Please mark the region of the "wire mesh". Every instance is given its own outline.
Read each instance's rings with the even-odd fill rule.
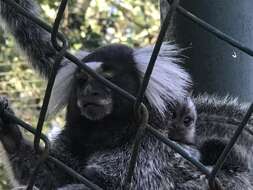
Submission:
[[[28,19],[30,19],[40,27],[51,33],[51,41],[54,47],[58,52],[55,61],[54,67],[50,76],[45,94],[42,108],[36,129],[33,129],[31,126],[5,110],[0,110],[3,116],[12,120],[28,131],[34,134],[34,148],[38,153],[40,141],[41,139],[45,145],[39,160],[30,179],[27,190],[32,190],[36,179],[36,174],[41,164],[47,160],[62,168],[70,175],[74,177],[91,189],[100,190],[101,188],[76,172],[59,160],[49,155],[50,143],[46,136],[42,132],[43,126],[52,88],[59,64],[60,64],[63,58],[68,59],[86,72],[94,78],[131,101],[135,104],[135,113],[137,114],[136,118],[140,120],[140,126],[138,129],[133,146],[131,159],[127,175],[124,186],[126,190],[131,188],[131,180],[133,175],[134,169],[138,155],[138,147],[143,136],[147,132],[163,142],[181,155],[199,169],[202,173],[206,175],[209,180],[209,184],[211,189],[221,188],[216,178],[216,176],[225,160],[251,116],[253,111],[253,103],[251,105],[242,121],[228,144],[219,158],[212,171],[210,171],[201,163],[197,160],[191,157],[181,146],[166,138],[158,131],[150,126],[148,123],[148,112],[144,104],[142,104],[142,100],[158,55],[163,40],[166,32],[176,11],[198,25],[218,38],[239,49],[249,55],[253,57],[253,50],[247,47],[206,22],[202,20],[180,6],[179,0],[167,0],[171,7],[163,23],[157,40],[142,84],[137,97],[132,96],[132,95],[104,78],[96,73],[76,57],[67,51],[68,47],[67,41],[63,34],[58,32],[60,21],[62,20],[64,11],[69,0],[62,0],[58,12],[53,28],[29,13],[12,0],[2,0],[6,3],[12,6],[17,11]],[[59,45],[59,41],[62,43]]]

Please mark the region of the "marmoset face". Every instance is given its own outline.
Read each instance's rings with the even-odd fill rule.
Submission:
[[[189,144],[193,144],[195,140],[195,125],[197,117],[195,106],[190,97],[187,98],[180,102],[176,103],[175,107],[171,110],[169,118],[168,127],[168,137],[173,140],[184,143]]]

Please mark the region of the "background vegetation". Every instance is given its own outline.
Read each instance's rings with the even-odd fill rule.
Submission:
[[[110,43],[123,43],[135,47],[141,46],[154,43],[159,30],[160,18],[160,14],[158,8],[158,0],[145,0],[147,1],[138,0],[70,0],[62,25],[62,32],[66,34],[73,52],[80,49],[92,49]],[[5,34],[0,29],[0,95],[6,95],[12,103],[12,106],[19,117],[36,127],[37,121],[42,102],[43,94],[45,90],[46,82],[37,76],[26,62],[25,58],[16,53],[15,48],[14,40],[9,34]],[[42,18],[49,23],[53,23],[59,3],[59,0],[38,0],[43,11]],[[9,190],[10,188],[6,179],[5,172],[0,164],[0,190]],[[47,123],[45,131],[55,126],[62,126],[63,122],[60,115]]]

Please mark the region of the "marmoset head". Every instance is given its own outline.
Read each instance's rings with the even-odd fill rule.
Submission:
[[[68,105],[67,114],[78,115],[84,118],[93,121],[97,121],[109,117],[120,119],[127,118],[129,121],[129,113],[133,113],[133,102],[107,87],[79,68],[74,64],[68,64],[60,69],[57,75],[49,105],[48,114],[51,115],[57,112],[66,105]],[[99,48],[90,53],[84,52],[78,56],[82,58],[82,62],[94,71],[116,85],[133,95],[136,96],[139,89],[145,73],[153,50],[153,46],[137,49],[133,49],[127,46],[118,44],[114,44]],[[174,64],[180,60],[176,57],[178,52],[174,44],[164,43],[161,48],[160,53],[157,58],[145,95],[147,102],[153,108],[164,117],[167,108],[166,106],[178,99],[185,97],[191,84],[191,78],[178,64]]]
[[[90,120],[99,120],[113,113],[113,116],[120,117],[128,116],[130,110],[132,111],[131,106],[133,105],[130,101],[123,97],[92,77],[82,70],[78,69],[75,74],[76,96],[76,100],[77,106],[80,111],[81,115],[85,117]],[[140,80],[137,71],[134,66],[135,66],[135,62],[132,55],[134,50],[126,46],[120,45],[115,45],[105,48],[101,48],[96,51],[96,53],[92,53],[85,58],[85,63],[97,73],[105,78],[128,92],[136,97],[140,84]]]
[[[187,97],[181,101],[177,102],[173,108],[170,112],[169,120],[168,125],[168,137],[173,140],[187,144],[194,144],[195,138],[195,127],[197,116],[196,109],[191,97]]]

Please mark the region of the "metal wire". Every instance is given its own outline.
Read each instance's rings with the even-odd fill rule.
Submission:
[[[101,188],[95,184],[94,184],[84,177],[76,172],[65,164],[59,160],[53,157],[54,156],[50,156],[49,155],[48,160],[55,164],[60,168],[61,168],[67,172],[65,173],[67,173],[72,176],[74,177],[87,186],[87,187],[92,189],[93,190],[102,190],[102,188]]]
[[[6,3],[12,6],[18,12],[35,23],[40,27],[51,33],[51,40],[54,47],[58,52],[55,62],[47,87],[45,94],[42,108],[38,122],[37,128],[33,129],[32,127],[5,110],[1,113],[4,117],[8,118],[22,127],[35,135],[34,143],[34,147],[37,152],[41,152],[39,144],[41,139],[44,142],[45,146],[42,152],[40,159],[35,168],[27,189],[32,189],[36,179],[36,173],[40,167],[46,160],[52,162],[57,166],[65,170],[70,175],[79,180],[90,188],[96,190],[101,190],[101,188],[91,182],[73,170],[57,159],[49,155],[50,144],[46,136],[42,133],[43,125],[53,85],[58,68],[63,58],[65,58],[69,60],[85,71],[94,78],[135,104],[135,113],[139,113],[139,105],[143,113],[137,117],[141,122],[134,141],[131,159],[124,187],[127,189],[131,189],[131,182],[139,150],[138,148],[142,138],[146,131],[170,147],[181,155],[199,169],[204,174],[208,176],[211,189],[222,189],[217,179],[215,178],[223,164],[227,156],[231,150],[248,121],[253,111],[253,104],[251,105],[241,123],[237,129],[234,135],[219,158],[214,168],[211,172],[202,164],[197,160],[193,158],[177,144],[162,135],[148,124],[148,114],[147,110],[143,104],[141,104],[146,89],[162,43],[166,32],[176,11],[198,25],[218,38],[239,49],[249,55],[253,57],[253,50],[240,43],[226,34],[197,17],[179,5],[179,0],[168,0],[168,3],[172,6],[168,12],[159,34],[146,71],[143,82],[139,91],[137,98],[104,78],[96,73],[84,64],[86,58],[82,61],[67,51],[68,43],[64,35],[58,32],[58,31],[68,0],[62,0],[54,23],[53,28],[29,13],[12,0],[2,0]],[[59,40],[62,44],[58,44]]]
[[[67,2],[67,0],[63,0],[60,6],[59,11],[56,18],[52,32],[51,39],[52,43],[55,48],[55,49],[60,50],[60,51],[57,56],[56,56],[54,65],[52,70],[50,76],[47,86],[44,98],[43,103],[38,122],[37,127],[37,132],[35,136],[34,143],[35,150],[38,151],[39,147],[40,135],[42,132],[43,125],[44,123],[47,110],[52,90],[56,76],[59,67],[63,59],[65,54],[68,47],[68,44],[65,38],[63,38],[62,43],[62,47],[59,46],[57,42],[58,31],[60,23],[60,19],[63,15]]]
[[[250,106],[241,123],[235,132],[229,143],[227,145],[217,161],[212,171],[210,177],[209,175],[209,180],[212,185],[213,182],[215,177],[222,166],[226,158],[236,142],[243,130],[250,118],[252,114],[253,110],[253,102]]]
[[[138,131],[137,131],[133,145],[131,159],[128,167],[128,171],[124,185],[124,189],[126,190],[131,189],[131,183],[137,159],[138,158],[139,148],[142,138],[144,135],[145,134],[148,123],[149,114],[148,110],[144,104],[141,104],[140,109],[138,109],[138,114],[136,120],[141,120],[140,124],[139,125]]]
[[[148,132],[152,135],[159,139],[164,143],[169,146],[182,156],[189,161],[199,169],[203,174],[208,175],[210,174],[210,172],[203,164],[199,162],[195,159],[190,156],[181,146],[176,143],[172,141],[166,137],[150,126],[147,129]]]
[[[179,0],[173,0],[170,8],[163,23],[160,31],[156,42],[150,59],[147,69],[145,73],[143,81],[139,91],[135,105],[135,109],[138,109],[139,105],[140,105],[144,96],[144,94],[148,85],[153,69],[155,65],[156,60],[160,50],[163,40],[170,23],[171,23],[177,7],[179,3]]]

